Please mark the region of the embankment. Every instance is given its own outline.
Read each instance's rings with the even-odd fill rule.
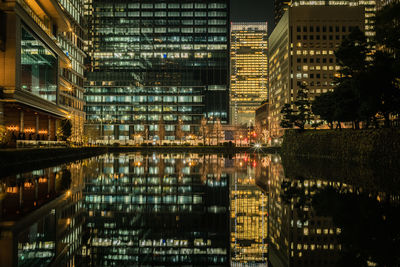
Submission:
[[[301,132],[294,130],[290,130],[285,133],[281,150],[282,155],[299,157],[332,159],[342,161],[348,161],[362,163],[384,165],[392,165],[399,164],[400,160],[400,129],[379,129],[357,130],[346,129],[341,131],[337,130],[309,130]]]
[[[0,150],[0,177],[41,168],[45,168],[66,162],[82,159],[106,153],[107,149],[104,147],[78,147],[76,148],[43,148],[21,149],[10,149]]]

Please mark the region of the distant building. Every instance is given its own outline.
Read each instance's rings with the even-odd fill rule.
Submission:
[[[266,100],[268,96],[268,43],[267,22],[233,22],[231,25],[231,42],[230,46],[231,58],[230,95],[231,124],[236,125],[254,125],[255,109],[259,106],[261,102]]]
[[[258,107],[255,112],[255,131],[258,137],[258,139],[265,143],[267,143],[269,140],[270,135],[269,132],[268,115],[269,117],[269,106],[268,101],[264,101],[266,102],[262,104]]]
[[[339,68],[334,52],[353,27],[364,28],[364,11],[362,7],[331,6],[299,6],[289,8],[275,28],[269,39],[270,48],[269,53],[269,70],[270,122],[271,138],[283,136],[283,129],[279,126],[282,118],[281,110],[284,104],[294,104],[300,83],[306,83],[308,87],[310,100],[314,99],[316,95],[333,90],[333,78],[338,74]]]
[[[274,0],[274,19],[275,25],[277,25],[284,14],[288,9],[292,3],[292,1],[286,0]]]
[[[356,0],[332,1],[320,0],[316,1],[312,0],[294,0],[290,1],[286,0],[274,0],[274,12],[275,24],[277,25],[282,17],[289,7],[302,6],[350,6],[348,7],[360,6],[364,8],[365,16],[365,33],[367,37],[371,37],[375,35],[374,28],[374,20],[376,11],[380,4],[389,2],[392,0],[383,0],[379,1],[371,0]]]
[[[86,100],[87,128],[97,133],[97,139],[124,140],[137,138],[145,140],[181,140],[192,134],[198,134],[202,117],[214,123],[218,118],[222,124],[227,124],[229,119],[229,49],[229,0],[210,0],[193,3],[184,1],[168,2],[158,0],[152,2],[119,0],[110,2],[92,1],[86,5],[88,24],[88,41],[86,49],[89,57],[86,89]]]
[[[77,103],[77,108],[83,109],[82,94],[76,95],[73,86],[69,87],[64,73],[74,72],[76,63],[74,54],[71,58],[67,53],[68,49],[64,50],[60,48],[60,41],[70,37],[62,37],[64,32],[67,36],[77,36],[72,31],[77,23],[70,18],[69,12],[76,13],[67,8],[62,8],[58,2],[48,1],[3,1],[0,6],[0,125],[4,125],[12,134],[12,139],[31,140],[55,140],[58,124],[60,120],[68,117],[70,106],[75,110],[72,100]]]

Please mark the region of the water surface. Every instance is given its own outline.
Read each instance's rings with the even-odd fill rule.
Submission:
[[[365,170],[348,172],[320,171],[330,168],[325,163],[321,168],[316,161],[312,164],[286,160],[282,163],[278,155],[239,154],[228,156],[213,154],[150,154],[131,153],[127,154],[110,154],[3,178],[0,185],[0,266],[7,266],[173,266],[398,266],[400,253],[399,212],[399,197],[396,177],[387,178],[391,187],[379,182],[382,178],[375,173]]]

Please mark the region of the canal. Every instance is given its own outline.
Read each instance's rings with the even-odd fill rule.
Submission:
[[[232,266],[400,266],[399,193],[397,172],[385,172],[383,176],[364,166],[331,166],[327,163],[282,159],[278,154],[270,155],[244,153],[227,156],[216,154],[121,153],[104,155],[0,178],[0,266]]]

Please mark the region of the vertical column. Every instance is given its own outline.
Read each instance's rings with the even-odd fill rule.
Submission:
[[[20,132],[23,133],[24,131],[24,111],[22,110],[20,110]]]
[[[23,202],[23,185],[22,183],[19,187],[18,191],[19,195],[19,210],[22,210]]]
[[[2,102],[0,102],[0,125],[5,125],[4,114],[4,103]]]
[[[55,126],[55,130],[54,137],[55,135],[55,140],[60,141],[62,140],[58,140],[57,131],[57,130],[60,126],[60,121],[59,119],[55,119],[54,128]]]
[[[36,116],[35,120],[36,118],[35,130],[36,136],[39,136],[39,115],[36,115]]]
[[[114,125],[114,140],[119,140],[119,125],[115,124]]]
[[[34,179],[34,191],[35,197],[34,195],[35,199],[35,204],[38,200],[38,189],[39,191],[38,180],[36,179]]]
[[[51,138],[51,118],[48,118],[48,139],[50,142]]]

